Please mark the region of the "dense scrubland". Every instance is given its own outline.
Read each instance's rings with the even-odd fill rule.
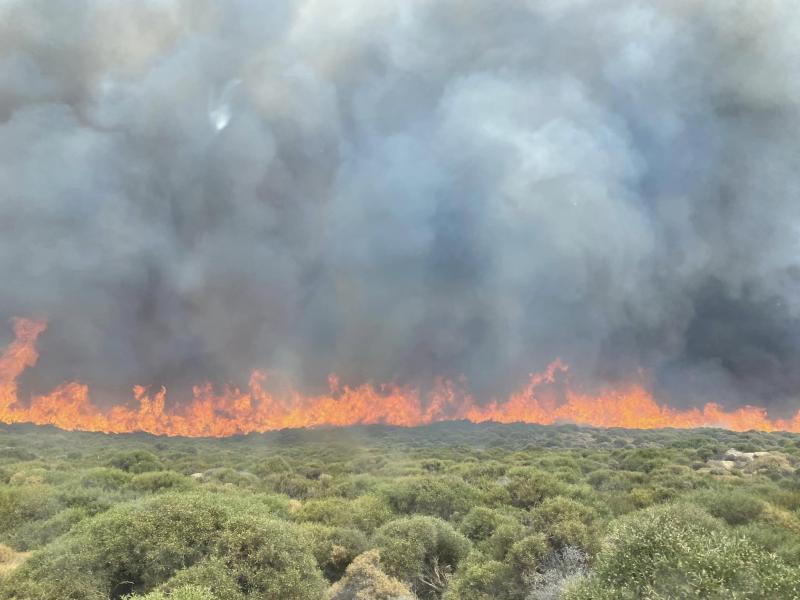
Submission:
[[[187,439],[63,432],[47,428],[4,426],[0,435],[0,599],[70,599],[204,600],[283,599],[421,599],[800,598],[800,435],[778,433],[734,433],[720,430],[660,431],[603,430],[578,427],[449,423],[419,428],[361,427],[337,430],[287,431],[225,439]]]

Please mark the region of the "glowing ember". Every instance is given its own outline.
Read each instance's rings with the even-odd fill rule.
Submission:
[[[223,436],[288,428],[328,425],[337,426],[380,423],[409,426],[456,419],[547,424],[566,422],[602,427],[661,428],[721,427],[733,430],[784,430],[800,432],[800,411],[790,420],[771,420],[764,409],[749,406],[729,412],[712,402],[701,409],[678,410],[657,404],[651,394],[637,383],[591,395],[567,387],[557,402],[546,391],[568,368],[559,361],[552,363],[543,373],[533,374],[525,388],[505,400],[479,405],[459,382],[440,380],[433,391],[424,397],[415,389],[391,385],[364,384],[353,388],[341,385],[335,376],[330,377],[328,394],[308,397],[292,390],[277,395],[265,389],[266,375],[257,371],[252,373],[247,390],[232,388],[217,395],[210,384],[197,385],[193,390],[193,400],[181,406],[166,407],[166,389],[153,392],[142,386],[134,387],[134,406],[117,406],[104,410],[91,403],[88,386],[77,382],[64,383],[47,395],[34,397],[27,406],[18,401],[17,380],[20,374],[37,362],[36,339],[46,328],[46,322],[19,318],[13,320],[15,339],[0,356],[0,422],[48,424],[64,429],[109,432],[142,431],[160,435]]]

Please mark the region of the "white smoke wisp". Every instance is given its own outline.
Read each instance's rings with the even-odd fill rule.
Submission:
[[[237,79],[233,79],[227,83],[219,94],[212,93],[209,98],[209,106],[208,113],[209,121],[215,131],[219,132],[227,127],[233,115],[232,108],[232,101],[236,88],[241,84],[241,80]]]

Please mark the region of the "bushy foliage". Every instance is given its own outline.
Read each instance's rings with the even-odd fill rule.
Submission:
[[[699,494],[694,500],[714,516],[721,518],[731,525],[742,525],[752,522],[760,515],[764,508],[764,502],[741,491],[733,489],[723,489]]]
[[[217,544],[217,552],[244,592],[254,598],[279,598],[287,600],[306,600],[317,599],[322,595],[325,585],[324,580],[301,532],[293,525],[276,519],[237,515],[221,530]]]
[[[26,485],[28,486],[46,483],[51,474],[45,469],[40,467],[33,467],[28,469],[23,469],[14,473],[8,478],[8,483],[13,486]]]
[[[425,598],[437,596],[446,586],[446,580],[469,551],[470,547],[469,541],[446,522],[436,517],[414,516],[395,520],[383,526],[376,532],[375,544],[380,550],[385,570],[389,574],[409,584],[413,591],[421,597]]]
[[[32,520],[21,523],[14,529],[8,533],[7,539],[20,551],[28,551],[42,546],[69,531],[75,525],[87,517],[88,513],[83,508],[66,508],[46,519],[40,520]]]
[[[164,496],[117,506],[93,519],[82,523],[60,543],[48,547],[14,574],[15,579],[43,582],[56,576],[63,580],[80,579],[83,573],[91,573],[98,593],[114,596],[124,592],[150,589],[165,581],[175,571],[197,561],[205,555],[225,520],[225,511],[217,502],[198,496]]]
[[[529,534],[513,544],[509,550],[507,557],[513,572],[518,576],[524,576],[535,572],[545,558],[550,552],[550,548],[544,535],[540,534]]]
[[[467,557],[453,580],[444,596],[444,600],[458,600],[462,599],[481,600],[505,600],[513,597],[510,582],[510,570],[508,565],[502,561],[487,559],[482,553],[474,552]]]
[[[520,467],[509,470],[508,475],[509,480],[507,486],[510,493],[513,506],[521,508],[532,508],[539,504],[546,498],[566,493],[567,485],[548,472],[532,467]]]
[[[392,519],[395,515],[384,497],[371,494],[366,494],[353,500],[350,504],[350,510],[352,514],[353,522],[355,526],[368,533],[372,532],[379,527]]]
[[[101,597],[117,597],[124,593],[151,590],[168,581],[174,574],[211,556],[224,556],[225,566],[245,588],[297,599],[315,597],[311,590],[321,591],[322,580],[313,558],[302,539],[301,532],[289,523],[265,518],[258,519],[220,497],[206,494],[165,494],[151,498],[117,506],[107,512],[81,524],[69,535],[43,550],[14,573],[6,590],[6,597],[47,598],[80,598],[84,594]],[[68,587],[55,596],[49,595],[59,581],[65,582]]]
[[[140,449],[136,449],[130,451],[120,452],[111,457],[107,463],[110,466],[127,472],[136,474],[151,471],[161,470],[163,467],[159,458],[151,452]]]
[[[215,600],[243,600],[247,597],[240,588],[233,571],[229,569],[223,560],[218,557],[208,557],[197,563],[178,571],[165,583],[159,587],[157,591],[166,595],[177,593],[180,589],[191,586],[212,590]]]
[[[91,488],[98,488],[105,491],[118,490],[124,488],[130,481],[131,475],[127,472],[117,468],[103,467],[98,467],[87,470],[83,473],[80,478],[81,485]]]
[[[410,477],[397,480],[381,488],[382,493],[387,499],[389,505],[395,512],[405,514],[422,514],[436,516],[446,520],[459,518],[468,512],[476,502],[477,494],[476,490],[459,478],[448,476],[429,476]]]
[[[481,600],[511,600],[517,598],[521,599],[525,597],[529,578],[535,574],[545,558],[550,552],[550,548],[544,535],[532,533],[521,537],[511,544],[502,558],[494,558],[479,551],[475,550],[461,563],[445,596],[445,600],[467,598],[473,598]]]
[[[596,489],[600,491],[630,491],[635,484],[642,479],[635,474],[628,472],[601,468],[589,474],[587,478],[588,483]]]
[[[365,551],[368,547],[368,539],[364,533],[356,529],[339,527],[331,527],[315,524],[305,524],[301,528],[307,539],[318,566],[329,581],[336,581],[343,575],[345,570],[355,557]]]
[[[558,598],[790,598],[795,596],[800,553],[800,436],[782,433],[736,433],[718,430],[672,431],[596,430],[582,427],[444,423],[421,428],[370,427],[281,432],[215,440],[100,435],[0,425],[0,545],[0,596],[0,600],[118,600],[130,595],[151,600],[350,599],[551,600]],[[767,452],[725,469],[718,463],[729,447]]]
[[[726,531],[722,523],[695,506],[683,504],[674,504],[649,509],[620,519],[612,525],[591,577],[570,595],[571,599],[626,598],[791,598],[800,596],[800,570],[787,566],[774,555],[768,554],[745,539]]]
[[[183,585],[170,592],[155,591],[142,596],[130,596],[128,600],[219,600],[219,597],[208,587],[192,585]]]
[[[148,492],[152,493],[159,492],[166,490],[188,490],[195,487],[194,481],[186,477],[172,471],[151,471],[134,476],[131,480],[129,485],[134,490],[141,492]]]
[[[586,550],[592,549],[594,537],[590,528],[596,519],[596,513],[592,508],[570,498],[558,497],[551,497],[546,499],[532,511],[531,521],[533,526],[539,531],[545,533],[551,544],[555,549],[561,549],[567,547],[577,547]]]
[[[513,521],[508,517],[493,509],[481,506],[472,509],[464,518],[459,527],[460,532],[474,543],[486,541],[494,533],[501,524]]]
[[[48,486],[38,485],[27,487],[13,487],[0,490],[0,533],[9,531],[23,523],[46,519],[51,517],[58,512],[60,506],[53,489]]]
[[[325,498],[321,499],[313,499],[303,503],[300,506],[293,514],[293,519],[302,522],[312,522],[335,526],[351,526],[354,522],[354,515],[349,502],[341,498]]]

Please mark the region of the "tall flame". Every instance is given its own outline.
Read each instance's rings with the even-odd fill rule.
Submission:
[[[660,405],[642,385],[635,383],[594,394],[587,394],[568,386],[557,399],[547,392],[568,367],[559,361],[553,362],[544,372],[531,375],[526,387],[503,400],[479,405],[466,390],[463,381],[438,380],[431,393],[423,395],[411,387],[365,383],[356,387],[342,386],[334,375],[329,378],[329,393],[321,395],[304,395],[293,389],[277,394],[267,390],[267,376],[258,370],[252,374],[247,389],[230,388],[216,394],[211,384],[195,385],[191,402],[176,406],[166,406],[166,388],[153,392],[142,386],[135,386],[131,405],[102,409],[91,402],[88,385],[76,382],[64,383],[47,395],[33,397],[26,406],[19,401],[17,379],[24,370],[35,365],[38,359],[37,338],[46,328],[45,321],[17,318],[12,321],[15,339],[0,355],[0,422],[46,424],[64,429],[115,433],[141,431],[159,435],[204,436],[224,436],[288,428],[381,423],[404,426],[420,425],[440,421],[466,419],[475,422],[491,421],[548,424],[567,422],[595,426],[651,429],[667,427],[686,428],[709,426],[741,431],[753,429],[766,431],[783,430],[800,432],[800,411],[791,419],[771,420],[764,409],[749,406],[729,411],[712,402],[701,408],[679,410]]]

